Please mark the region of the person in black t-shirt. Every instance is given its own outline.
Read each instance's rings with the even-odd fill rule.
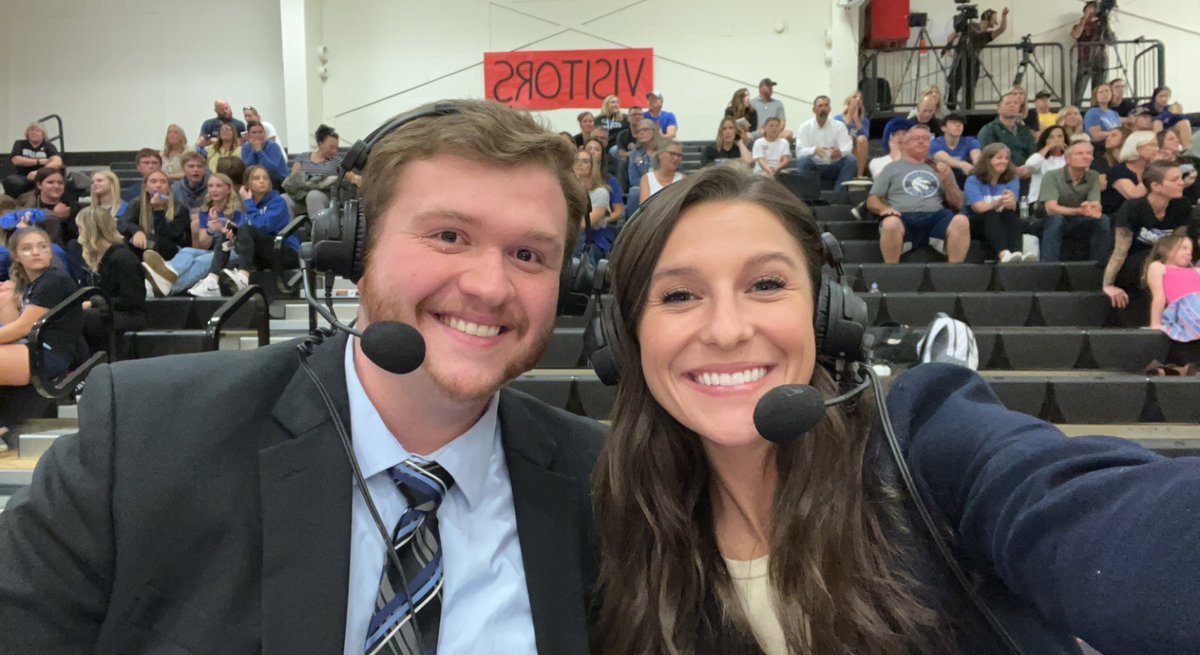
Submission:
[[[631,106],[627,114],[628,127],[615,135],[610,136],[611,145],[609,151],[613,164],[616,168],[618,180],[623,192],[627,192],[630,185],[627,171],[629,154],[637,148],[636,129],[643,119],[643,109],[638,106]]]
[[[739,132],[735,120],[727,116],[721,120],[716,139],[713,144],[706,145],[702,154],[702,166],[717,164],[739,163],[749,166],[753,163],[752,154],[743,141],[739,137]]]
[[[979,52],[989,43],[1003,33],[1006,29],[1009,10],[1006,6],[999,21],[996,20],[996,10],[990,9],[983,12],[978,23],[972,22],[966,28],[967,39],[962,39],[958,30],[951,34],[943,51],[954,48],[954,58],[948,78],[948,87],[945,105],[952,110],[957,108],[959,88],[963,90],[963,109],[970,109],[974,108],[974,93],[980,70]]]
[[[1148,191],[1146,196],[1125,201],[1114,217],[1114,249],[1104,273],[1103,288],[1115,308],[1127,307],[1129,294],[1139,289],[1141,272],[1145,258],[1157,240],[1181,227],[1186,227],[1188,236],[1194,240],[1200,236],[1200,217],[1195,216],[1189,203],[1183,198],[1184,182],[1180,165],[1168,162],[1154,162],[1146,167],[1141,178]]]
[[[14,198],[34,188],[34,178],[38,170],[44,167],[63,169],[63,161],[56,147],[47,141],[45,128],[39,123],[34,122],[27,127],[24,139],[15,141],[12,148],[11,161],[17,173],[4,178],[3,183],[4,192]]]
[[[58,245],[63,246],[76,236],[74,219],[79,210],[79,205],[65,196],[66,186],[65,178],[61,169],[47,167],[39,170],[34,177],[35,188],[16,199],[22,208],[42,209],[47,215],[42,227]]]
[[[144,329],[147,323],[144,275],[140,259],[125,243],[125,239],[117,232],[115,223],[109,213],[99,207],[89,207],[82,210],[76,218],[79,231],[79,242],[86,267],[85,277],[90,284],[99,287],[111,302],[110,307],[100,295],[84,303],[84,333],[92,352],[107,349],[106,336],[101,329],[103,318],[111,316],[116,334]]]
[[[8,247],[13,262],[10,281],[0,284],[0,386],[23,386],[29,384],[31,377],[28,346],[18,342],[28,336],[36,322],[76,290],[76,285],[68,273],[55,266],[49,235],[39,227],[28,227],[17,231],[9,238]],[[76,344],[81,333],[81,309],[69,310],[61,319],[42,328],[46,368],[43,372],[45,379],[54,379],[66,373],[73,359]]]

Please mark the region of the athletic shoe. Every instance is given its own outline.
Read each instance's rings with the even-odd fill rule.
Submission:
[[[158,252],[152,250],[148,250],[143,253],[143,260],[142,265],[147,279],[150,283],[156,297],[164,297],[170,295],[172,286],[178,279],[178,274],[170,265],[166,263]]]
[[[1022,257],[1022,261],[1025,263],[1037,263],[1040,259],[1038,252],[1025,252]]]
[[[248,272],[238,269],[231,269],[227,268],[222,271],[225,278],[231,281],[234,285],[237,291],[247,288],[249,285],[249,276]]]
[[[221,292],[219,283],[216,277],[207,276],[188,289],[188,293],[196,297],[221,297]]]
[[[1023,261],[1022,253],[1018,252],[1011,251],[1006,254],[1001,256],[999,262],[1000,263],[1004,264]]]

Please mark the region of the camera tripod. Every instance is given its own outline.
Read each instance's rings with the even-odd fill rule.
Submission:
[[[1044,85],[1044,88],[1053,90],[1054,86],[1048,79],[1042,65],[1034,51],[1034,47],[1027,35],[1017,47],[1021,49],[1022,55],[1020,62],[1019,61],[1013,81],[1013,86],[1021,86],[1028,69],[1031,68]]]

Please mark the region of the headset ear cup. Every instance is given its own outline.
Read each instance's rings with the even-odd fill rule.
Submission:
[[[816,352],[820,355],[825,355],[825,345],[829,331],[830,315],[830,303],[834,285],[830,279],[823,276],[821,280],[821,286],[814,314],[814,331],[816,346]]]
[[[356,284],[361,277],[364,269],[363,260],[365,255],[366,221],[361,200],[354,204],[354,213],[347,219],[353,222],[347,226],[353,235],[352,247],[348,278]]]

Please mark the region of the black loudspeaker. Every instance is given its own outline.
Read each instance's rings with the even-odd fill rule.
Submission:
[[[840,243],[831,233],[825,232],[821,236],[824,246],[825,264],[835,270],[836,278],[823,275],[814,313],[814,330],[819,363],[835,373],[845,363],[866,361],[864,343],[868,313],[867,305],[852,289],[842,267],[843,253]],[[613,327],[619,319],[616,304],[607,298],[600,301],[595,320],[589,327],[589,342],[599,346],[591,356],[592,366],[601,382],[610,386],[617,384],[620,378],[620,346]]]
[[[362,277],[366,235],[366,220],[359,195],[343,180],[348,172],[360,173],[365,170],[372,148],[392,132],[413,121],[426,118],[447,116],[460,113],[461,108],[452,102],[440,102],[432,105],[401,114],[373,131],[364,139],[357,141],[346,154],[339,167],[341,177],[333,187],[330,207],[312,218],[311,242],[303,245],[301,253],[314,271],[342,277],[356,283]],[[591,261],[591,245],[589,240],[580,256],[572,258],[561,270],[558,312],[563,311],[572,295],[589,292],[593,283],[594,267]]]

